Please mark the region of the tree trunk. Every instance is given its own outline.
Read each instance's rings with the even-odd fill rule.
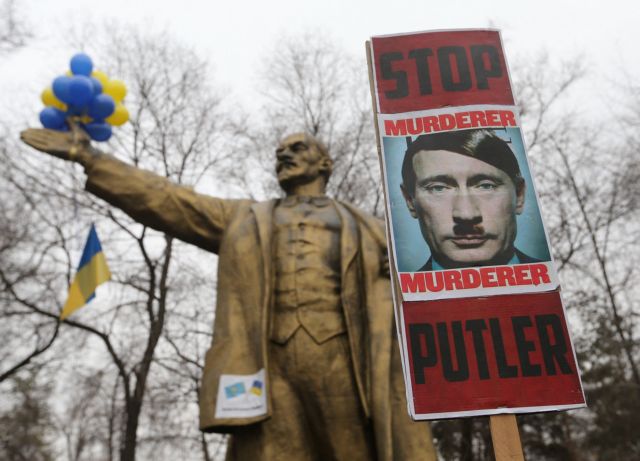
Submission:
[[[135,400],[127,404],[127,413],[125,433],[125,439],[120,457],[121,461],[135,461],[137,440],[137,430],[139,421],[139,417],[142,405],[142,400],[133,399]]]
[[[464,418],[461,420],[462,426],[461,432],[461,436],[460,457],[461,461],[473,461],[473,418]]]

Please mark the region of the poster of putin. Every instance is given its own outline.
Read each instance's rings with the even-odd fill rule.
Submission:
[[[368,47],[373,100],[386,203],[386,219],[396,316],[409,413],[415,419],[434,419],[498,414],[565,410],[585,406],[578,367],[567,324],[558,281],[528,159],[499,32],[494,30],[458,30],[415,33],[373,37]]]
[[[403,300],[410,301],[549,291],[557,288],[558,283],[526,153],[498,31],[474,30],[468,31],[424,33],[372,38],[378,124],[393,254]]]

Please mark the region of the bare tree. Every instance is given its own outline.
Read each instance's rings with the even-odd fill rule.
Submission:
[[[56,416],[69,459],[133,459],[136,453],[147,458],[184,458],[187,450],[204,460],[219,459],[224,450],[224,438],[200,434],[195,427],[203,350],[209,342],[213,315],[213,270],[217,259],[132,222],[128,217],[81,192],[83,173],[10,143],[0,144],[0,197],[0,333],[5,339],[0,346],[0,357],[8,385],[39,364],[51,382],[74,381]],[[536,183],[560,275],[590,407],[587,411],[519,417],[525,450],[530,458],[549,460],[635,457],[640,451],[633,431],[640,422],[637,328],[637,226],[639,169],[635,154],[640,144],[637,85],[625,88],[625,112],[619,117],[621,130],[599,128],[580,118],[579,109],[568,106],[567,96],[586,74],[578,59],[556,64],[543,54],[514,67],[515,82]],[[382,198],[364,62],[347,55],[319,33],[281,39],[263,64],[264,116],[248,120],[234,108],[232,116],[208,85],[207,64],[166,36],[148,36],[111,26],[108,34],[100,34],[101,49],[89,51],[103,70],[126,81],[131,92],[126,101],[133,123],[118,131],[108,148],[133,164],[153,170],[181,184],[207,188],[215,172],[219,181],[240,180],[237,193],[261,198],[278,193],[274,175],[261,173],[273,170],[273,147],[281,136],[294,131],[312,132],[327,144],[336,162],[330,189],[331,195],[381,214]],[[110,286],[110,302],[95,301],[62,325],[57,320],[78,255],[79,244],[90,220],[96,220],[115,279]],[[491,459],[491,444],[485,419],[437,423],[434,428],[439,450],[448,459]],[[227,155],[246,160],[246,169],[230,169]]]
[[[250,124],[252,130],[242,130],[249,151],[255,153],[251,158],[252,162],[258,161],[264,171],[272,173],[274,162],[273,148],[283,136],[296,132],[307,132],[319,138],[328,148],[334,160],[334,171],[328,187],[328,193],[338,199],[352,203],[381,216],[383,205],[383,200],[375,141],[372,112],[368,87],[368,78],[364,58],[358,59],[346,53],[326,37],[325,33],[315,32],[299,36],[283,37],[274,46],[264,63],[261,79],[264,101],[263,117]],[[246,187],[254,196],[277,195],[278,189],[274,174],[262,175],[261,180],[267,187],[257,187],[252,179],[255,172],[251,171],[249,176],[244,176]]]
[[[151,453],[158,443],[146,433],[161,432],[160,440],[168,439],[171,435],[150,426],[142,406],[164,383],[177,379],[176,375],[167,376],[160,368],[154,375],[153,366],[158,351],[172,352],[171,345],[162,346],[163,332],[170,317],[191,301],[186,297],[194,285],[211,287],[208,297],[212,300],[211,270],[189,280],[198,270],[181,272],[181,268],[197,266],[193,252],[171,238],[134,223],[128,216],[81,192],[82,175],[65,165],[54,163],[31,152],[17,155],[15,149],[7,160],[14,172],[9,182],[20,203],[34,213],[33,220],[40,220],[38,240],[44,249],[25,244],[27,251],[43,260],[30,271],[18,271],[2,267],[5,294],[16,317],[29,317],[41,322],[56,323],[65,292],[72,275],[77,251],[73,245],[89,226],[76,226],[77,222],[97,221],[114,277],[110,291],[112,301],[85,308],[63,323],[60,335],[69,335],[71,329],[78,331],[67,343],[85,344],[90,356],[102,363],[111,363],[108,369],[117,376],[118,390],[111,400],[115,406],[107,419],[114,429],[107,436],[110,442],[107,452],[117,445],[121,460],[134,460],[138,446]],[[220,99],[210,87],[206,64],[192,52],[163,35],[144,35],[136,31],[110,27],[105,49],[91,52],[97,62],[109,63],[103,70],[126,81],[129,89],[126,105],[131,112],[131,123],[119,131],[110,145],[119,156],[138,166],[154,170],[177,183],[197,186],[225,164],[221,146],[226,118]],[[81,424],[87,408],[73,404],[70,409],[77,428],[67,434],[70,459],[81,459],[91,441]],[[210,329],[213,311],[210,301],[197,307],[209,311],[200,316]],[[76,353],[75,358],[90,367],[90,363]],[[191,433],[197,429],[192,422]],[[71,374],[77,379],[77,370]]]
[[[51,347],[58,335],[59,324],[56,319],[47,320],[30,314],[16,305],[12,292],[17,284],[28,284],[31,278],[46,265],[51,255],[52,245],[39,241],[40,217],[28,204],[16,198],[21,192],[14,186],[15,172],[7,138],[3,136],[0,140],[0,158],[5,166],[0,174],[0,195],[6,198],[0,205],[0,300],[3,318],[10,321],[0,322],[0,331],[5,339],[0,346],[0,383],[10,378]],[[18,329],[14,328],[16,324],[21,326]]]
[[[3,0],[0,4],[0,55],[12,51],[25,45],[27,41],[32,35],[26,22],[21,15],[18,9],[16,0]]]
[[[24,344],[34,342],[33,348],[27,352],[23,346],[14,354],[15,350],[6,343],[6,347],[0,349],[0,361],[3,365],[0,369],[0,383],[8,379],[20,370],[31,363],[33,359],[48,350],[56,339],[58,331],[57,323],[52,329],[43,325],[30,331],[35,333],[34,338],[25,338]],[[23,210],[9,202],[4,201],[0,206],[0,259],[10,265],[15,261],[13,257],[24,240],[31,238],[33,234],[25,224],[24,220],[17,219]],[[28,31],[28,27],[21,17],[18,9],[15,0],[3,0],[0,4],[0,56],[14,51],[26,44],[31,35]],[[0,121],[0,153],[3,159],[8,156],[7,139],[9,132]],[[4,196],[10,195],[10,189],[7,182],[11,172],[5,168],[0,179],[0,192]],[[3,293],[7,292],[9,280],[0,277],[0,301],[3,301]],[[6,272],[9,268],[3,267],[2,273]],[[24,275],[29,271],[21,268]],[[23,353],[21,357],[15,357],[19,353]],[[10,270],[16,270],[16,265]],[[33,266],[28,269],[33,271]]]
[[[10,407],[0,413],[0,425],[3,429],[0,434],[0,458],[9,461],[31,460],[36,461],[49,461],[55,459],[55,451],[52,446],[51,428],[53,421],[50,408],[43,395],[50,391],[51,386],[40,386],[36,379],[37,375],[41,370],[32,367],[26,375],[13,377],[10,390],[14,397],[11,402],[6,402]]]
[[[584,73],[577,60],[559,66],[557,73],[546,73],[541,69],[554,69],[544,55],[539,62],[534,61],[519,84],[523,95],[525,119],[538,186],[548,229],[561,277],[564,297],[570,317],[590,410],[559,415],[529,416],[522,418],[525,423],[524,441],[529,447],[529,453],[549,459],[600,459],[606,457],[628,456],[639,449],[625,428],[636,426],[640,392],[638,377],[637,325],[637,270],[634,263],[638,250],[635,237],[637,233],[638,163],[635,158],[637,127],[632,110],[624,116],[608,114],[628,123],[593,122],[564,102],[565,93],[580,81]],[[633,91],[629,91],[626,100],[632,108]],[[625,403],[621,405],[619,399],[624,395]]]

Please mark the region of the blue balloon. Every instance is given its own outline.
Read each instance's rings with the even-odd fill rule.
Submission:
[[[102,85],[99,80],[93,77],[90,77],[92,83],[94,96],[98,95],[102,93],[103,89]]]
[[[104,122],[100,123],[93,122],[88,124],[84,125],[85,130],[93,140],[101,142],[106,141],[112,136],[112,129],[110,124]]]
[[[48,129],[60,130],[67,125],[65,125],[65,113],[58,109],[53,107],[47,107],[40,112],[39,117],[41,122],[44,127]]]
[[[93,98],[93,99],[89,105],[88,111],[88,115],[95,120],[97,119],[102,120],[110,116],[114,112],[115,108],[115,103],[112,97],[108,95],[104,94],[100,94]]]
[[[73,74],[76,75],[90,76],[93,69],[93,64],[91,58],[87,55],[83,53],[78,53],[71,58],[70,64],[70,68]]]
[[[52,86],[53,92],[56,97],[61,101],[67,104],[69,103],[69,87],[71,82],[71,78],[66,76],[61,76],[54,79]]]
[[[69,96],[68,94],[69,104],[84,108],[91,100],[94,93],[93,85],[89,77],[82,75],[76,75],[71,78],[69,85]]]
[[[73,105],[69,104],[67,107],[67,113],[66,111],[67,116],[79,116],[83,115],[85,111],[84,107],[80,107]]]

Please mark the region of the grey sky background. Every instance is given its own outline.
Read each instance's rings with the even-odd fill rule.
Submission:
[[[26,48],[2,59],[0,103],[5,110],[14,110],[21,114],[33,114],[28,121],[36,123],[40,91],[67,68],[69,58],[76,51],[63,45],[64,34],[70,26],[86,22],[116,21],[155,31],[164,30],[194,49],[211,62],[217,83],[223,85],[231,95],[250,109],[258,109],[256,93],[261,83],[256,72],[280,36],[312,31],[327,34],[339,45],[356,56],[364,57],[364,40],[373,35],[437,29],[494,27],[502,30],[507,58],[512,68],[516,60],[546,49],[553,60],[581,55],[590,74],[575,94],[574,104],[593,117],[610,107],[608,89],[618,82],[631,81],[640,74],[640,61],[636,47],[640,42],[640,8],[628,1],[591,2],[568,0],[515,1],[511,0],[463,1],[396,1],[327,0],[320,2],[285,0],[257,1],[212,1],[110,0],[106,2],[79,0],[18,0],[18,7],[26,22],[32,25],[34,37]]]

